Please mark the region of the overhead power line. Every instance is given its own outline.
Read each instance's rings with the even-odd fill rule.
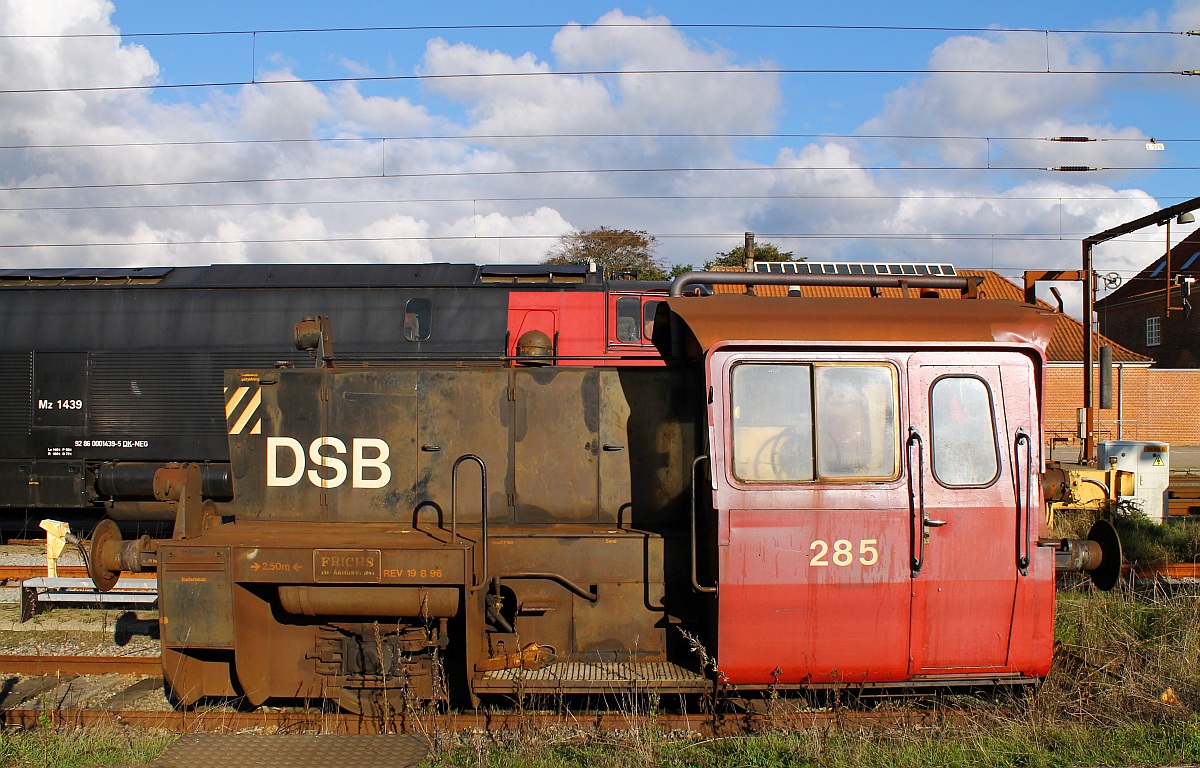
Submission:
[[[376,242],[457,242],[534,241],[558,240],[562,235],[558,234],[456,235],[336,236],[308,238],[265,238],[75,242],[0,243],[0,249],[43,248],[82,248],[247,245],[272,245]],[[977,233],[820,233],[816,232],[788,233],[756,232],[763,240],[815,240],[920,241],[1040,242],[1058,241],[1075,242],[1087,236],[1087,232],[1067,233],[1019,233],[999,234]],[[724,240],[743,237],[744,232],[708,233],[678,233],[654,234],[658,240]],[[1152,242],[1148,237],[1142,242]]]
[[[781,132],[763,133],[714,133],[604,133],[434,134],[422,135],[362,136],[255,139],[207,139],[158,141],[42,143],[0,145],[0,150],[60,149],[91,148],[256,145],[281,144],[338,144],[437,141],[475,141],[613,139],[803,139],[890,140],[1007,142],[1036,141],[1075,143],[1090,142],[1118,142],[1141,143],[1153,140],[1162,143],[1200,143],[1200,138],[1142,137],[1075,137],[900,134],[804,133]]]
[[[499,203],[518,202],[568,202],[668,200],[679,201],[752,200],[817,200],[840,201],[867,200],[963,200],[995,202],[1129,200],[1127,196],[1069,195],[1016,196],[967,194],[914,194],[901,195],[797,194],[768,194],[756,195],[734,194],[708,195],[669,194],[649,195],[642,194],[445,197],[332,200],[327,199],[201,202],[194,203],[57,205],[41,206],[0,206],[0,212],[100,211],[119,210],[160,210],[206,208],[235,208],[305,206],[374,205]],[[1152,195],[1158,201],[1177,199],[1170,196]]]
[[[1118,166],[1104,167],[1082,166],[983,166],[848,165],[844,166],[783,166],[615,168],[464,171],[440,171],[262,178],[83,184],[60,184],[0,187],[0,192],[15,192],[208,186],[234,184],[271,184],[297,182],[371,180],[426,178],[486,178],[579,175],[619,175],[688,173],[841,172],[881,171],[894,172],[1019,172],[1042,171],[1054,172],[1145,171],[1198,171],[1200,166]]]
[[[171,90],[276,85],[300,85],[477,79],[580,77],[597,76],[755,75],[923,75],[946,74],[979,75],[1100,75],[1108,76],[1200,75],[1200,70],[1124,70],[1032,68],[1020,69],[860,68],[763,68],[592,70],[384,75],[313,78],[273,78],[185,83],[160,83],[49,88],[0,88],[0,95],[37,94],[61,94],[95,92]]]
[[[664,28],[693,29],[731,29],[797,31],[801,30],[987,33],[1084,34],[1114,36],[1162,35],[1197,35],[1197,31],[1134,29],[1125,30],[1105,29],[1061,29],[1014,27],[983,27],[821,24],[662,22],[648,20],[636,22],[610,22],[578,25],[583,28],[657,29]],[[573,22],[549,23],[371,26],[347,27],[306,27],[223,30],[168,31],[163,32],[143,31],[100,33],[76,33],[52,35],[32,34],[2,34],[0,39],[85,39],[96,38],[241,36],[250,35],[391,32],[519,31],[562,29]]]

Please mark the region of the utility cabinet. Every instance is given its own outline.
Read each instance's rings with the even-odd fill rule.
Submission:
[[[1135,494],[1134,499],[1143,513],[1153,522],[1162,523],[1166,520],[1168,489],[1170,478],[1169,445],[1161,442],[1117,441],[1106,441],[1098,444],[1098,467],[1108,469],[1115,459],[1115,468],[1134,473]]]

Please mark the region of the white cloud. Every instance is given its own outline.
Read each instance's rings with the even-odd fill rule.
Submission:
[[[809,103],[783,103],[779,76],[761,73],[640,76],[635,70],[723,70],[773,65],[696,39],[661,16],[639,17],[613,9],[592,25],[570,24],[556,32],[546,53],[486,48],[438,37],[427,42],[418,64],[326,54],[346,71],[439,75],[503,72],[535,76],[430,79],[406,95],[388,95],[387,85],[286,83],[169,96],[143,91],[0,95],[0,145],[145,142],[141,147],[0,151],[0,186],[128,184],[236,179],[327,179],[253,184],[204,184],[0,193],[0,208],[76,207],[84,210],[0,211],[0,236],[10,243],[157,242],[181,244],[130,248],[10,249],[0,252],[3,264],[207,263],[214,261],[534,261],[566,230],[606,225],[658,233],[667,259],[697,264],[738,243],[742,231],[818,234],[820,239],[780,241],[781,246],[816,259],[900,258],[1019,268],[1074,265],[1078,259],[1078,237],[1143,214],[1158,206],[1144,191],[1040,172],[995,173],[986,167],[1146,164],[1145,128],[1098,116],[1112,89],[1095,75],[929,75],[891,92],[879,114],[859,127],[864,134],[1023,136],[1094,135],[1134,140],[1092,143],[822,140],[782,147],[771,161],[750,159],[746,147],[722,134],[770,132],[805,119]],[[8,89],[156,83],[161,68],[142,46],[106,38],[11,40],[0,46],[0,80]],[[953,36],[929,53],[929,67],[946,69],[1027,68],[1048,60],[1059,69],[1091,69],[1109,61],[1182,60],[1179,46],[1125,42],[1103,48],[1092,38],[993,33]],[[11,34],[114,33],[111,4],[102,0],[0,1],[0,32]],[[532,173],[568,169],[707,168],[756,167],[748,173]],[[364,136],[559,134],[556,138],[363,141]],[[1200,26],[1200,3],[1184,3],[1166,20],[1143,18],[1139,23]],[[272,63],[266,78],[298,81],[294,68],[268,50],[258,60]],[[935,172],[877,170],[942,164],[984,169],[953,176]],[[1152,248],[1126,248],[1113,260],[1130,265],[1153,258]],[[988,239],[987,234],[1054,236],[1060,241]],[[669,234],[729,233],[729,240],[669,238]],[[985,238],[930,241],[924,235],[958,232]],[[149,205],[162,207],[87,210],[88,205]],[[853,239],[853,235],[912,235],[912,239]],[[649,134],[641,137],[583,138],[580,134]],[[179,140],[231,142],[184,146],[160,145]],[[590,70],[615,74],[536,76]],[[246,139],[295,139],[291,142],[236,143]],[[236,245],[183,245],[228,240]]]

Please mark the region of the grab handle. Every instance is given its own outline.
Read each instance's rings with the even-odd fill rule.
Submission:
[[[1017,518],[1016,535],[1017,566],[1021,576],[1027,576],[1031,548],[1033,470],[1032,463],[1032,441],[1028,433],[1022,428],[1018,428],[1015,435],[1014,444],[1015,461],[1014,474],[1016,485]],[[1024,446],[1025,469],[1023,474],[1019,468],[1022,446]],[[1022,479],[1024,483],[1024,494],[1022,497]]]
[[[697,539],[697,496],[696,492],[697,482],[697,468],[701,463],[710,460],[707,455],[697,456],[693,462],[692,469],[692,485],[690,519],[691,535],[691,583],[693,590],[699,593],[715,594],[718,590],[717,586],[706,586],[698,584],[697,567],[698,548]]]
[[[931,524],[933,528],[945,525],[946,521],[931,521],[926,518],[924,496],[924,451],[923,440],[916,428],[910,427],[909,436],[906,442],[906,455],[909,466],[908,485],[910,509],[910,557],[912,578],[918,577],[923,567],[924,555],[925,527]],[[916,450],[916,471],[912,460],[914,446]]]

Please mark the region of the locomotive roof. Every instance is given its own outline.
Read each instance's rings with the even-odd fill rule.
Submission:
[[[601,284],[600,274],[592,271],[585,265],[486,265],[443,263],[419,264],[220,264],[208,266],[170,267],[0,269],[0,288],[36,287],[120,287],[127,286],[176,288],[403,287],[448,287],[495,283],[499,284],[518,283],[524,285]]]
[[[668,298],[667,305],[685,322],[703,351],[725,341],[871,342],[896,344],[922,342],[972,344],[1026,344],[1045,352],[1057,320],[1054,311],[1008,300],[939,301],[924,299],[897,300],[835,297],[773,298],[726,294],[701,297]]]

